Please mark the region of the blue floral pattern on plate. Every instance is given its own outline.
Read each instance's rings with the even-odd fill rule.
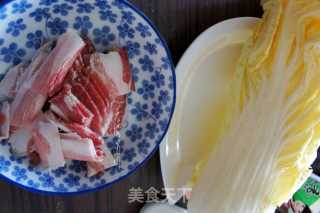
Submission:
[[[11,154],[9,145],[6,140],[0,142],[0,174],[7,179],[29,190],[60,194],[86,192],[108,186],[132,173],[140,165],[156,150],[168,127],[172,115],[175,102],[175,80],[174,69],[166,46],[159,34],[146,17],[127,1],[117,0],[16,0],[0,6],[0,20],[1,24],[0,33],[0,81],[11,66],[30,59],[34,53],[45,40],[56,37],[65,32],[68,27],[72,27],[90,38],[98,50],[103,51],[116,47],[124,47],[128,51],[129,59],[137,91],[129,95],[124,128],[119,132],[119,136],[105,139],[106,144],[117,161],[118,165],[107,170],[102,176],[86,177],[86,163],[78,161],[68,161],[65,167],[54,170],[45,170],[41,168],[31,166],[26,158],[18,158]]]
[[[27,38],[26,47],[28,48],[32,48],[36,49],[40,48],[40,47],[43,42],[44,36],[42,32],[43,31],[37,30],[36,32],[32,33],[32,32],[27,34]]]
[[[114,13],[113,13],[111,9],[107,9],[105,10],[99,11],[100,15],[100,19],[103,20],[107,20],[112,23],[115,23],[116,21],[117,15]]]
[[[60,18],[57,17],[55,18],[54,19],[49,21],[47,25],[47,26],[50,30],[52,35],[58,35],[62,34],[67,31],[66,30],[68,26],[68,22],[60,19]]]
[[[50,16],[49,12],[49,8],[38,8],[36,9],[28,15],[33,18],[34,18],[34,19],[36,22],[40,22],[44,19],[48,18]]]
[[[15,37],[19,36],[21,31],[25,30],[26,29],[26,25],[24,23],[22,18],[20,18],[15,21],[10,21],[8,25],[7,26],[6,33],[10,34]]]
[[[89,3],[80,3],[78,4],[77,5],[77,10],[75,10],[79,13],[89,13],[94,9],[96,9]]]
[[[100,29],[97,28],[93,30],[94,39],[93,40],[96,44],[100,44],[100,43],[105,46],[107,46],[112,42],[115,40],[115,35],[113,34],[108,26],[104,26]]]
[[[74,8],[70,5],[66,3],[61,3],[63,4],[55,4],[53,7],[53,13],[58,14],[62,15],[60,16],[64,16],[68,15],[69,11],[73,9]]]
[[[17,44],[15,43],[11,43],[7,46],[9,47],[2,47],[0,51],[0,56],[3,62],[7,63],[11,63],[15,65],[21,62],[22,61],[22,57],[24,57],[26,53],[26,50],[22,48],[19,48]]]
[[[82,16],[78,16],[75,18],[75,22],[73,26],[73,27],[79,31],[83,35],[87,35],[89,31],[93,26],[92,22],[90,20],[89,16],[85,16],[81,17]]]
[[[31,3],[26,1],[27,0],[23,0],[21,1],[19,3],[19,1],[12,4],[12,8],[13,8],[12,12],[13,14],[18,13],[23,13],[33,5]]]

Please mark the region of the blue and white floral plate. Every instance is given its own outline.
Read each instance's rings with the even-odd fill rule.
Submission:
[[[75,161],[68,163],[65,168],[51,171],[35,168],[30,165],[27,159],[18,159],[10,153],[10,148],[6,141],[1,141],[0,152],[0,173],[3,178],[22,187],[33,191],[60,194],[69,194],[96,190],[110,185],[126,177],[133,172],[153,154],[166,133],[172,116],[175,104],[175,78],[174,69],[167,46],[154,26],[141,12],[127,1],[119,0],[14,0],[0,6],[0,73],[2,78],[10,66],[29,59],[40,45],[43,39],[55,37],[63,33],[68,28],[73,28],[86,35],[92,40],[98,49],[105,50],[119,46],[127,48],[136,86],[136,92],[130,95],[125,127],[120,132],[120,138],[106,138],[105,140],[114,155],[120,162],[119,166],[109,169],[102,176],[87,178],[86,169],[83,163]]]

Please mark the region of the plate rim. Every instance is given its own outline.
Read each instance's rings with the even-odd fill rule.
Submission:
[[[225,34],[227,30],[221,30],[224,26],[228,27],[237,25],[241,25],[242,28],[238,27],[235,28],[231,31],[241,31],[245,30],[244,25],[248,25],[254,23],[256,23],[261,19],[256,17],[235,17],[237,18],[232,18],[224,20],[213,25],[205,30],[196,37],[184,52],[176,66],[176,77],[177,77],[176,81],[177,85],[176,91],[179,95],[179,87],[183,86],[178,84],[184,80],[178,79],[180,75],[182,78],[188,70],[184,69],[186,61],[187,56],[189,56],[194,51],[198,50],[201,43],[208,35],[212,35],[216,34],[217,35],[213,40],[218,40],[221,35]],[[165,160],[166,146],[168,142],[168,138],[166,136],[161,143],[159,148],[160,156],[160,165],[162,176],[163,183],[165,188],[171,188],[168,185],[169,180],[167,173],[167,169],[166,165],[168,160]],[[182,193],[178,191],[178,200],[169,198],[167,198],[169,204],[174,205],[182,197]],[[175,109],[176,112],[179,109]],[[168,131],[170,131],[170,127],[169,129]],[[219,49],[219,47],[216,48]]]
[[[145,20],[155,33],[159,37],[160,41],[159,45],[163,46],[163,47],[168,58],[169,59],[170,69],[173,79],[173,100],[172,105],[170,110],[169,119],[166,127],[163,132],[162,136],[158,139],[155,146],[151,152],[147,155],[141,163],[135,167],[130,171],[124,175],[108,183],[89,189],[74,191],[66,192],[48,191],[34,188],[24,185],[9,178],[0,173],[0,180],[3,180],[8,183],[17,186],[30,192],[45,195],[71,196],[89,193],[98,191],[109,188],[115,184],[127,178],[139,169],[148,161],[151,159],[159,148],[165,137],[169,129],[170,124],[172,120],[176,104],[176,94],[177,90],[176,85],[176,81],[175,66],[172,57],[171,52],[167,43],[163,36],[161,34],[159,29],[155,25],[151,19],[145,15],[143,11],[141,10],[135,5],[128,0],[114,0],[120,2],[124,4],[131,9],[137,14],[144,20]],[[15,0],[5,0],[0,3],[0,8],[11,2]]]

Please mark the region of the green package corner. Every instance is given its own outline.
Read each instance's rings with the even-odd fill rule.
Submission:
[[[309,206],[313,213],[314,212],[320,212],[320,177],[314,174],[312,174],[302,186],[293,196],[293,200],[295,201],[299,201]]]

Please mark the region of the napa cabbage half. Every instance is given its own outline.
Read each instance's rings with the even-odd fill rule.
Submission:
[[[234,88],[240,88],[234,97],[235,111],[232,113],[233,117],[205,164],[201,175],[195,184],[189,206],[189,213],[203,213],[216,212],[225,213],[242,212],[246,213],[267,212],[274,212],[276,206],[288,200],[298,188],[311,173],[310,166],[316,156],[320,135],[320,0],[262,0],[264,15],[250,39],[244,46],[239,62],[237,72],[237,79],[234,83]]]

